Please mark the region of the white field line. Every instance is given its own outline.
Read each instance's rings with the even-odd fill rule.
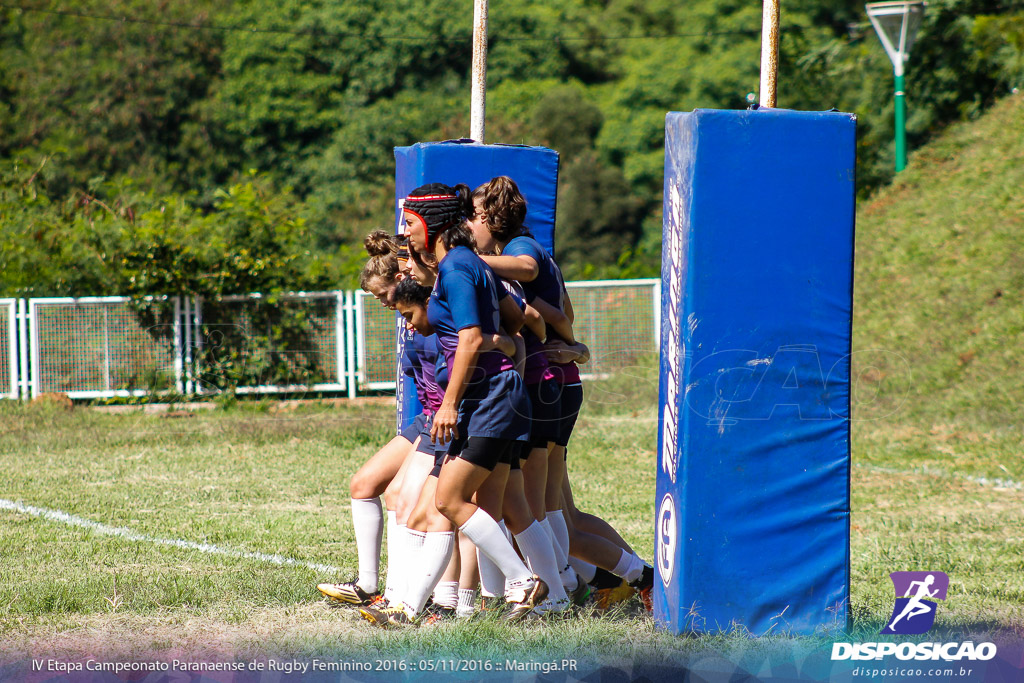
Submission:
[[[940,478],[956,478],[965,480],[981,486],[1003,489],[1024,490],[1024,483],[1008,479],[983,477],[949,472],[931,468],[915,468],[911,470],[904,470],[860,463],[855,463],[855,467],[862,468],[881,473],[906,475],[911,474],[928,476]]]
[[[98,534],[123,538],[127,540],[168,546],[205,553],[243,559],[248,559],[280,565],[306,567],[319,572],[336,573],[340,570],[330,565],[306,562],[274,554],[244,551],[206,543],[198,543],[186,540],[162,538],[136,532],[124,527],[114,527],[74,515],[62,511],[36,507],[0,498],[0,510],[8,510],[68,525],[88,529]]]

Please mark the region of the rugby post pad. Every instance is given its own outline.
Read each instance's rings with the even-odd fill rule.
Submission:
[[[663,238],[656,544],[655,620],[670,631],[808,634],[847,626],[849,603],[850,364],[854,219],[855,115],[762,109],[749,111],[699,111],[667,114]]]
[[[544,147],[478,144],[469,139],[448,142],[420,143],[394,149],[396,164],[396,234],[402,233],[402,201],[413,189],[427,183],[438,182],[453,186],[462,182],[473,189],[499,175],[509,176],[516,182],[527,201],[528,209],[525,223],[537,241],[553,254],[555,217],[559,159],[557,152]],[[412,381],[401,375],[400,362],[402,351],[404,321],[399,314],[396,321],[398,345],[397,398],[399,431],[410,423],[422,411]]]

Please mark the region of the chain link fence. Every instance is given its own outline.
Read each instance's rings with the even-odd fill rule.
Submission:
[[[263,296],[258,294],[230,296],[214,302],[187,297],[153,297],[142,303],[123,297],[0,299],[0,397],[16,398],[56,392],[80,399],[154,394],[269,393],[332,392],[356,396],[358,392],[394,391],[396,382],[396,332],[404,321],[364,292],[336,291]],[[660,280],[567,282],[575,319],[576,337],[591,348],[591,360],[581,369],[585,378],[606,376],[658,349]]]
[[[573,330],[577,339],[587,344],[591,352],[591,360],[580,367],[583,378],[604,377],[625,366],[633,364],[640,356],[654,353],[658,348],[658,315],[654,312],[660,312],[660,280],[627,280],[623,281],[598,281],[567,283],[566,287],[575,315]]]
[[[0,299],[0,398],[17,398],[19,393],[18,379],[16,370],[18,365],[17,352],[17,299]]]
[[[29,299],[31,386],[33,395],[53,392],[66,394],[72,398],[121,395],[140,395],[180,388],[180,358],[172,329],[164,329],[171,324],[143,323],[129,298],[119,297]]]

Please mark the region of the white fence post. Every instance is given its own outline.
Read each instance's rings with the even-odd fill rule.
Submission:
[[[109,310],[107,306],[103,306],[104,344],[104,369],[105,391],[110,392],[112,388],[110,369],[110,358],[111,354],[110,343],[109,316]]]
[[[358,315],[356,302],[358,298],[354,291],[346,291],[346,297],[347,301],[345,326],[346,334],[347,385],[349,399],[355,399],[357,391],[357,374],[356,347],[357,343],[356,322]]]
[[[346,384],[348,372],[348,359],[345,350],[346,333],[345,325],[347,306],[347,293],[339,289],[335,294],[335,342],[336,382],[340,385]]]
[[[29,300],[28,306],[29,334],[30,353],[29,362],[31,370],[31,394],[32,398],[36,398],[40,393],[39,388],[40,375],[39,360],[39,342],[37,326],[37,314],[35,301]]]
[[[28,343],[29,338],[28,321],[28,311],[26,299],[18,299],[18,314],[19,324],[18,331],[19,339],[18,343],[20,360],[19,363],[19,382],[20,386],[19,397],[23,399],[28,399],[30,395],[31,386]]]
[[[194,382],[192,356],[193,333],[191,316],[192,306],[191,300],[187,295],[184,298],[183,324],[184,328],[184,340],[183,344],[184,356],[183,360],[185,376],[185,394],[194,394]]]
[[[173,298],[173,329],[174,349],[175,383],[176,389],[179,394],[185,394],[184,373],[184,365],[183,361],[184,357],[182,321],[181,317],[182,313],[181,297],[177,296]]]
[[[201,363],[203,339],[202,334],[202,297],[197,295],[193,298],[191,323],[193,340],[190,349],[189,361],[192,369],[191,391],[198,396],[205,392],[201,384],[202,368]]]

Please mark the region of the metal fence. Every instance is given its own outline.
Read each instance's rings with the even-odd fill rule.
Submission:
[[[660,297],[660,280],[596,281],[565,283],[575,315],[573,331],[577,339],[587,344],[591,351],[591,360],[580,368],[583,378],[604,377],[631,363],[640,356],[656,352],[659,343]]]
[[[17,398],[19,394],[18,377],[17,369],[18,365],[17,350],[17,299],[0,299],[0,398]]]
[[[54,392],[65,393],[71,398],[140,395],[176,387],[180,390],[180,347],[174,343],[176,336],[171,329],[170,335],[164,334],[159,325],[146,325],[140,321],[127,297],[92,297],[88,298],[45,298],[28,300],[31,395]],[[163,341],[168,335],[172,341],[169,345]]]
[[[336,291],[263,296],[259,294],[231,296],[212,302],[193,297],[152,297],[141,304],[124,297],[0,299],[0,398],[27,398],[50,392],[64,393],[74,399],[171,393],[208,394],[230,389],[238,393],[332,392],[354,397],[361,391],[394,391],[396,379],[396,331],[403,321],[364,292]],[[591,361],[583,367],[584,378],[603,376],[645,354],[655,353],[658,347],[660,280],[567,282],[575,316],[575,335],[591,347]]]
[[[358,376],[355,347],[357,331],[355,292],[334,291],[313,293],[292,293],[270,298],[258,294],[225,297],[217,302],[192,302],[197,312],[190,328],[200,333],[194,345],[192,364],[197,393],[220,390],[228,377],[237,393],[278,393],[303,391],[344,392],[355,395]]]

